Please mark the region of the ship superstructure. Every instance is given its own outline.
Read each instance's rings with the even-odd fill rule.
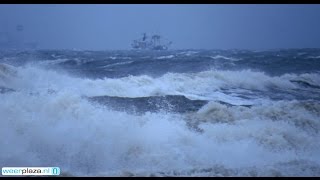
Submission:
[[[149,50],[167,50],[172,43],[173,42],[165,40],[159,35],[155,34],[151,36],[149,36],[145,33],[144,32],[142,38],[135,40],[134,40],[132,44],[131,43],[132,48],[136,49]]]

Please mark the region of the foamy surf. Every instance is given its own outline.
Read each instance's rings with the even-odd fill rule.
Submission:
[[[102,78],[88,78],[85,73],[80,77],[69,70],[75,68],[91,68],[98,71],[104,65],[103,60],[90,60],[90,66],[75,64],[60,67],[62,56],[68,53],[63,52],[54,53],[58,64],[41,64],[41,59],[19,66],[1,64],[0,73],[0,121],[0,160],[4,166],[59,166],[63,176],[273,176],[320,176],[320,155],[319,131],[320,127],[319,72],[311,71],[283,73],[279,75],[272,75],[256,68],[228,69],[211,68],[199,71],[166,72],[158,76],[153,76],[147,73],[113,78],[104,73]],[[138,64],[142,67],[146,67],[153,63],[160,63],[165,61],[138,59],[147,56],[128,52],[124,57],[133,57],[128,61],[107,58],[119,56],[111,53],[107,55],[99,54],[99,57],[104,57],[116,74],[118,69],[125,69]],[[182,51],[186,58],[206,58],[210,52],[198,52],[194,54],[189,51]],[[225,57],[238,57],[241,51]],[[176,60],[176,56],[165,60],[169,63]],[[77,58],[80,51],[74,53],[70,59]],[[91,52],[88,56],[93,59],[96,52]],[[167,54],[160,54],[155,57],[167,56]],[[235,61],[240,64],[246,61]]]
[[[272,172],[265,172],[264,167],[276,164],[297,161],[308,162],[304,164],[295,164],[289,172],[281,171],[282,175],[286,176],[301,168],[306,168],[311,165],[315,167],[315,171],[310,175],[319,175],[319,131],[319,104],[307,104],[295,102],[285,102],[273,104],[267,104],[250,108],[242,107],[227,107],[218,103],[208,105],[192,115],[173,114],[165,112],[147,113],[139,116],[111,110],[104,106],[93,104],[73,93],[60,92],[56,94],[38,95],[28,95],[20,93],[14,93],[3,95],[0,107],[0,113],[7,115],[2,117],[1,136],[2,148],[0,157],[5,166],[22,166],[26,164],[30,166],[44,166],[49,163],[76,175],[96,175],[100,173],[111,176],[113,171],[128,171],[138,175],[140,171],[152,173],[159,172],[169,175],[173,170],[182,176],[187,174],[188,169],[204,169],[222,166],[232,171],[240,170],[239,175],[245,175],[247,169],[254,167],[257,175],[272,174]],[[190,128],[188,124],[196,123],[202,129],[201,133]],[[215,175],[213,169],[210,175]],[[237,175],[231,172],[230,176]]]
[[[11,81],[1,85],[3,86],[24,91],[48,91],[48,89],[59,91],[65,90],[78,92],[82,95],[89,96],[101,96],[138,97],[144,97],[162,95],[183,95],[191,99],[214,100],[225,101],[229,103],[241,104],[241,101],[248,104],[261,101],[261,95],[249,93],[252,91],[265,92],[271,91],[289,93],[302,92],[298,90],[310,90],[310,86],[313,92],[320,92],[316,85],[319,84],[319,74],[302,74],[298,75],[292,74],[287,74],[280,76],[269,76],[261,72],[255,72],[250,70],[234,71],[213,70],[196,73],[168,73],[156,78],[147,75],[137,76],[131,76],[120,78],[115,78],[93,79],[72,77],[65,72],[43,69],[39,67],[30,66],[19,67],[18,76],[16,77],[12,76]],[[308,83],[308,87],[302,84],[297,81]]]

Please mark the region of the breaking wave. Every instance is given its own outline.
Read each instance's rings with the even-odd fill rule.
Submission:
[[[213,70],[196,73],[167,73],[160,77],[154,78],[146,75],[136,76],[129,76],[121,78],[115,78],[93,79],[72,77],[66,73],[43,69],[32,66],[18,67],[18,75],[4,84],[4,80],[0,81],[0,85],[18,90],[33,92],[34,91],[49,91],[47,90],[62,91],[67,90],[77,92],[82,95],[91,96],[104,96],[102,95],[125,97],[144,97],[162,95],[183,95],[191,99],[216,100],[226,100],[230,99],[236,101],[241,98],[224,93],[220,90],[231,89],[235,93],[248,90],[267,92],[273,90],[279,90],[289,92],[292,90],[306,89],[305,84],[309,84],[308,88],[320,84],[319,80],[320,78],[319,74],[313,73],[307,73],[298,75],[294,74],[287,74],[280,76],[269,76],[262,72],[255,72],[250,70],[234,71]],[[318,92],[318,87],[313,90]],[[302,85],[297,81],[304,82]],[[257,98],[257,96],[252,97]]]
[[[173,170],[182,175],[190,173],[201,175],[209,174],[214,175],[246,175],[251,167],[256,175],[272,175],[274,168],[273,164],[288,163],[293,163],[291,168],[281,171],[281,175],[291,175],[296,171],[301,172],[301,168],[316,166],[308,171],[308,175],[319,175],[320,169],[319,148],[319,120],[320,104],[316,103],[287,102],[269,103],[249,108],[243,107],[230,107],[214,102],[210,103],[194,114],[173,114],[165,112],[153,113],[146,113],[140,116],[110,110],[106,107],[91,103],[77,93],[64,91],[53,94],[30,95],[18,92],[1,95],[0,114],[6,114],[1,118],[0,137],[2,145],[0,158],[5,166],[48,166],[46,165],[58,166],[65,172],[75,175],[95,175],[100,174],[111,175],[116,172],[120,174],[126,172],[138,173],[143,172],[162,173],[169,175]],[[187,125],[195,121],[201,129],[202,133],[193,130]],[[273,166],[268,173],[265,166]],[[228,170],[229,174],[223,171]]]
[[[17,67],[0,63],[0,117],[1,121],[0,132],[0,161],[3,166],[25,167],[32,166],[59,166],[64,176],[320,176],[320,110],[319,95],[320,74],[308,72],[302,73],[284,73],[278,76],[273,76],[258,70],[222,69],[213,69],[199,72],[185,73],[166,73],[157,77],[145,75],[98,79],[82,78],[62,69],[47,69],[39,63],[33,63]],[[111,109],[110,101],[106,103],[93,102],[89,99],[98,99],[104,96],[115,101],[131,102],[142,100],[133,98],[144,97],[142,102],[156,102],[158,96],[175,95],[158,99],[165,101],[176,100],[177,106],[193,105],[191,100],[199,100],[197,109],[175,112],[154,104],[158,111],[153,112],[147,110],[139,114],[130,112],[126,109],[121,110]],[[117,66],[123,63],[131,64],[131,60],[126,62],[111,62],[109,66]],[[192,57],[193,50],[180,53]],[[67,62],[57,55],[62,63]],[[140,61],[141,67],[145,61]],[[116,57],[112,55],[105,57]]]

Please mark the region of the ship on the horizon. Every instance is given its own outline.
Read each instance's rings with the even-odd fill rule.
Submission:
[[[133,42],[131,45],[133,49],[150,50],[168,50],[169,46],[173,43],[170,41],[161,40],[161,36],[156,34],[151,36],[151,38],[148,37],[146,33],[143,33],[143,37],[139,39],[133,41]]]

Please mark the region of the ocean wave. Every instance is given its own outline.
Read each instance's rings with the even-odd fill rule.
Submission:
[[[107,58],[114,60],[119,59],[133,59],[130,57],[119,57],[115,56],[111,56]]]
[[[66,58],[62,58],[60,59],[59,57],[58,59],[50,60],[44,60],[37,62],[39,65],[49,65],[47,66],[51,65],[55,65],[69,61],[71,60]]]
[[[6,87],[14,88],[14,92],[1,94],[0,113],[1,117],[0,136],[0,160],[4,166],[46,166],[50,164],[60,167],[65,174],[70,173],[74,176],[85,175],[116,175],[127,176],[143,173],[147,176],[151,175],[162,176],[172,175],[183,176],[188,174],[196,176],[207,175],[215,176],[260,175],[283,176],[294,175],[301,169],[314,168],[301,174],[318,176],[320,163],[319,154],[320,104],[315,101],[273,101],[265,99],[258,104],[254,104],[250,106],[239,106],[229,105],[219,102],[210,102],[198,110],[191,112],[177,113],[166,110],[136,114],[116,110],[102,104],[92,102],[86,97],[101,94],[124,96],[150,96],[150,94],[186,94],[204,96],[204,94],[228,85],[226,82],[232,83],[232,87],[256,87],[263,86],[268,89],[273,82],[280,88],[297,87],[287,79],[301,77],[297,74],[278,77],[271,77],[264,74],[250,71],[208,71],[199,73],[183,74],[167,74],[158,78],[154,78],[147,76],[132,76],[116,79],[101,79],[97,80],[78,78],[63,73],[32,66],[12,67],[17,75],[4,74],[12,79],[5,82]],[[241,82],[238,78],[239,74],[246,75],[247,79]],[[290,165],[278,165],[287,162],[297,162]],[[260,81],[254,81],[255,77],[266,78]],[[306,76],[312,79],[318,76]],[[273,171],[279,167],[281,171]]]
[[[176,57],[173,55],[167,55],[169,56],[164,56],[156,57],[156,59],[170,59]]]
[[[235,102],[248,101],[248,99],[238,97],[233,94],[227,94],[222,91],[225,89],[234,90],[235,94],[241,89],[251,91],[255,91],[268,92],[274,90],[280,90],[285,92],[298,91],[300,89],[305,89],[305,85],[293,82],[301,80],[311,85],[319,84],[320,74],[308,73],[298,75],[294,74],[287,74],[280,76],[269,76],[262,72],[255,72],[250,70],[232,71],[214,70],[195,73],[168,73],[156,78],[145,75],[137,76],[130,76],[119,78],[92,79],[72,77],[66,73],[49,70],[33,66],[17,67],[17,76],[12,78],[4,84],[3,80],[1,86],[18,90],[39,91],[51,89],[57,91],[65,90],[78,92],[83,95],[88,96],[101,96],[105,95],[109,96],[130,97],[143,97],[163,95],[183,95],[190,99],[209,100],[219,100],[229,102]],[[251,100],[259,101],[259,96],[251,95]],[[316,87],[313,92],[318,92]],[[306,89],[310,89],[309,85]]]
[[[215,55],[217,56],[210,56],[210,58],[215,59],[222,59],[234,61],[237,61],[242,60],[240,59],[229,57],[224,56],[220,55]]]
[[[276,164],[298,160],[291,168],[282,166],[281,175],[286,176],[294,174],[297,169],[306,169],[313,166],[315,171],[306,171],[307,175],[319,175],[319,132],[306,130],[319,127],[319,105],[305,104],[294,102],[282,102],[272,105],[268,104],[261,106],[245,109],[237,107],[230,108],[230,115],[224,116],[222,111],[228,112],[224,106],[210,104],[198,112],[198,116],[204,115],[207,119],[207,123],[202,122],[199,126],[203,131],[199,132],[191,130],[188,126],[186,115],[164,112],[146,113],[139,116],[109,109],[108,107],[92,103],[75,92],[62,91],[52,94],[42,94],[32,95],[21,92],[10,93],[1,95],[0,111],[2,124],[0,128],[0,160],[4,166],[46,166],[50,164],[60,167],[62,171],[76,175],[94,175],[101,174],[110,175],[114,172],[129,172],[136,174],[143,172],[151,174],[157,172],[164,175],[168,175],[174,171],[176,176],[182,176],[194,172],[193,175],[207,174],[228,176],[240,169],[240,175],[245,174],[247,168],[254,168],[257,175],[265,174],[275,176],[271,169],[276,168]],[[272,167],[267,173],[265,167]],[[220,109],[220,113],[212,109]],[[221,119],[220,123],[214,119]],[[305,161],[310,163],[300,163]],[[210,170],[205,169],[215,168]]]
[[[35,63],[36,62],[32,62],[35,64],[49,67],[53,65],[63,65],[61,64],[70,65],[81,65],[89,62],[93,60],[91,59],[86,60],[82,59],[76,58],[71,59],[67,58],[57,58],[59,59],[49,60],[44,60],[38,61]]]
[[[296,72],[274,76],[262,71],[249,69],[245,70],[223,68],[196,72],[183,69],[177,73],[166,73],[160,76],[152,76],[141,69],[141,75],[117,78],[89,79],[84,72],[80,77],[66,67],[43,65],[30,57],[31,63],[26,63],[18,67],[0,63],[0,161],[3,166],[17,167],[26,165],[35,167],[56,166],[61,168],[63,176],[320,176],[320,109],[319,96],[320,72],[308,71],[289,71]],[[102,70],[97,68],[107,64],[114,66],[121,65],[124,61],[111,60],[106,63],[105,58],[119,56],[108,52],[99,53],[93,52],[86,60],[94,59],[95,63],[80,66],[86,70],[95,71]],[[149,66],[149,62],[161,63],[165,61],[141,61],[141,58],[149,54],[133,54],[133,62],[136,57],[139,65],[137,69]],[[72,57],[67,59],[74,59],[85,56],[71,52],[61,51],[54,58]],[[228,57],[244,58],[248,56],[239,51],[236,56],[226,53]],[[206,51],[198,56],[206,61],[210,53]],[[44,60],[53,53],[36,54]],[[198,59],[191,57],[186,57],[188,62]],[[25,61],[20,53],[19,58],[19,62]],[[287,72],[283,67],[280,72]],[[60,59],[62,64],[68,62]],[[150,54],[149,60],[155,56]],[[131,111],[132,106],[138,107]],[[214,54],[224,54],[219,51]],[[240,63],[245,61],[233,62]]]
[[[197,51],[185,51],[183,52],[177,53],[177,55],[182,55],[189,56],[200,53]]]
[[[14,77],[15,79],[17,75],[17,71],[15,67],[7,64],[1,63],[0,64],[0,86],[6,86]]]
[[[320,56],[308,56],[310,57],[306,57],[309,59],[320,59]]]
[[[287,123],[294,125],[298,128],[304,129],[308,133],[318,133],[320,129],[320,121],[316,118],[320,116],[320,106],[319,102],[313,101],[298,101],[294,100],[292,101],[265,101],[263,104],[250,106],[251,107],[241,106],[228,106],[215,101],[210,102],[204,106],[196,113],[190,115],[190,118],[197,123],[233,123],[240,120],[256,119],[257,118],[264,120],[279,121],[284,121]]]
[[[130,64],[134,62],[135,61],[125,61],[127,62],[122,62],[114,63],[99,67],[100,68],[105,68],[117,66],[122,65]]]

